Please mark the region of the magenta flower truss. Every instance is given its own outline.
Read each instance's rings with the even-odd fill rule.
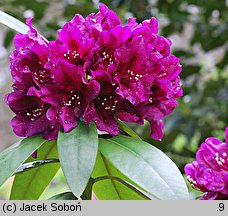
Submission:
[[[206,139],[204,143],[202,143],[196,154],[196,160],[189,164],[185,165],[185,173],[187,174],[187,178],[191,185],[195,188],[200,190],[206,194],[200,199],[212,200],[219,199],[228,199],[228,126],[226,129],[226,144],[218,139],[213,137]]]
[[[88,15],[85,19],[78,14],[69,22],[64,25],[62,29],[58,31],[58,40],[49,42],[42,38],[31,24],[32,20],[28,18],[27,23],[31,30],[26,34],[18,34],[15,38],[15,51],[11,54],[10,58],[13,81],[13,92],[6,95],[5,100],[16,115],[11,122],[14,131],[17,135],[26,137],[36,134],[41,134],[49,140],[56,139],[59,128],[62,127],[66,133],[76,127],[81,118],[89,125],[93,121],[99,130],[107,132],[112,135],[117,135],[119,131],[116,119],[143,124],[145,119],[151,123],[151,137],[158,140],[162,138],[163,121],[164,117],[170,114],[177,105],[177,100],[182,94],[179,75],[181,68],[178,58],[170,54],[171,40],[158,35],[158,24],[155,17],[138,24],[135,18],[130,18],[128,23],[123,27],[118,16],[101,3],[99,13]]]

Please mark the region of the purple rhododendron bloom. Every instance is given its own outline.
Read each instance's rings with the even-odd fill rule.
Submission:
[[[185,171],[187,175],[188,180],[193,187],[202,191],[206,193],[201,199],[228,199],[228,126],[226,129],[226,144],[218,139],[213,137],[206,139],[204,143],[202,143],[196,154],[196,160],[189,164],[185,165]]]
[[[101,3],[99,12],[91,14],[84,18],[78,14],[59,31],[57,40],[48,42],[42,38],[31,24],[31,19],[26,20],[31,30],[26,34],[18,34],[15,38],[15,50],[10,57],[13,82],[13,92],[8,94],[5,99],[16,116],[11,122],[14,131],[17,135],[26,137],[36,134],[41,134],[49,140],[56,139],[59,128],[62,127],[66,133],[76,127],[81,118],[88,124],[94,122],[99,130],[107,132],[112,135],[117,135],[119,131],[116,118],[128,122],[143,124],[145,119],[151,123],[151,138],[161,140],[163,136],[163,119],[172,112],[177,105],[177,100],[182,94],[179,75],[181,68],[178,58],[170,54],[171,40],[158,35],[158,24],[156,18],[137,23],[135,18],[130,18],[127,24],[123,27],[118,16]]]

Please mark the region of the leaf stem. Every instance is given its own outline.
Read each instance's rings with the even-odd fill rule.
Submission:
[[[86,187],[84,191],[81,196],[81,199],[84,200],[91,200],[92,198],[92,188],[94,183],[95,183],[93,178],[90,177],[90,178]]]

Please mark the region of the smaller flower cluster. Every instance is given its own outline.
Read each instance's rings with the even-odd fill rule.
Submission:
[[[206,139],[204,143],[202,143],[196,154],[196,161],[186,165],[185,167],[185,171],[188,180],[193,187],[200,190],[206,194],[200,199],[210,200],[221,199],[228,199],[228,126],[226,129],[226,144],[218,139],[213,137]]]
[[[177,100],[182,94],[179,75],[181,68],[178,58],[170,54],[171,40],[158,35],[158,24],[156,18],[137,23],[135,18],[130,18],[128,23],[123,27],[118,16],[101,3],[99,12],[91,14],[84,18],[78,14],[59,31],[57,40],[48,42],[41,37],[32,25],[32,19],[28,19],[27,23],[31,30],[26,34],[18,34],[15,38],[15,50],[10,57],[13,82],[13,92],[6,95],[5,100],[16,115],[11,122],[14,131],[17,135],[25,137],[40,134],[49,140],[56,139],[59,128],[62,127],[66,133],[76,127],[81,118],[88,124],[94,121],[99,131],[105,131],[112,135],[117,135],[119,131],[115,118],[128,122],[143,124],[145,119],[151,123],[151,137],[160,141],[162,137],[163,121],[164,117],[170,114],[177,105]]]

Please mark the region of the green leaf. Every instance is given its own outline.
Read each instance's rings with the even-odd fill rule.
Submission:
[[[94,183],[101,181],[108,180],[113,180],[119,182],[124,185],[131,190],[135,192],[143,198],[147,199],[145,200],[152,199],[154,198],[150,196],[151,195],[147,193],[139,188],[133,184],[132,184],[129,182],[121,178],[114,176],[101,176],[99,177],[98,177],[94,179],[93,178]]]
[[[63,192],[65,193],[61,193],[54,196],[48,199],[49,200],[78,200],[78,198],[74,196],[74,194],[70,192]]]
[[[103,181],[96,182],[93,186],[93,190],[99,200],[139,200],[144,199],[136,193],[121,183],[112,179]],[[93,170],[92,177],[95,179],[100,177],[101,176],[115,176],[130,182],[130,180],[125,176],[110,163],[99,151],[98,153],[96,163]]]
[[[107,140],[100,139],[99,149],[104,156],[119,170],[125,175],[133,181],[139,186],[151,194],[159,199],[166,200],[178,200],[189,199],[189,196],[186,184],[180,172],[177,167],[163,152],[151,145],[145,142],[128,137],[120,135]]]
[[[37,149],[43,144],[48,141],[39,136],[35,136],[27,138],[26,138],[21,141],[18,142],[8,148],[4,151],[0,153],[0,186],[8,179],[23,162]]]
[[[117,119],[119,129],[120,129],[125,132],[132,137],[140,140],[142,139],[129,127],[123,122]]]
[[[30,29],[29,28],[28,26],[17,19],[0,10],[0,23],[1,23],[23,34],[28,33],[26,32]]]
[[[13,200],[33,200],[38,199],[45,189],[49,184],[56,174],[60,167],[60,163],[49,163],[44,166],[40,166],[36,168],[31,169],[21,173],[18,173],[15,177],[11,192],[10,199]],[[37,158],[35,159],[31,157],[25,162],[34,162],[37,160],[45,160],[54,158],[58,158],[58,153],[57,148],[56,141],[47,142],[45,144],[40,147],[37,151]]]
[[[96,159],[97,152],[98,148],[98,136],[96,127],[94,123],[92,123],[89,128],[84,122],[80,122],[76,128],[70,132],[66,133],[60,130],[58,137],[58,148],[60,161],[62,169],[67,181],[70,188],[76,197],[80,197],[85,188],[87,184],[93,169]]]

